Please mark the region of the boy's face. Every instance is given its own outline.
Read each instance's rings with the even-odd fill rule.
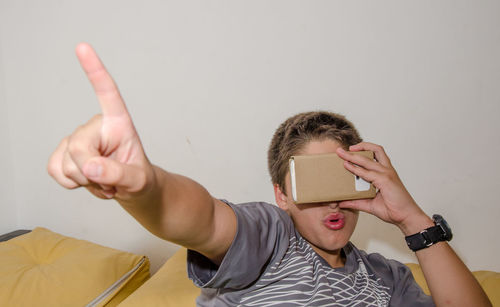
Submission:
[[[327,254],[334,255],[338,255],[341,248],[345,246],[349,240],[355,228],[358,218],[359,212],[354,210],[346,209],[340,209],[339,202],[330,202],[307,204],[295,204],[292,197],[289,172],[287,173],[285,181],[285,192],[284,194],[276,184],[274,188],[276,200],[280,208],[286,211],[291,217],[297,230],[312,246],[314,250],[324,258],[329,258]],[[328,139],[320,141],[311,141],[297,154],[304,155],[335,153],[336,149],[341,146],[338,142]]]

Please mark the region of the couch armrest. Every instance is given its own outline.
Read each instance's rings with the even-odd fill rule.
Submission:
[[[21,235],[31,232],[31,230],[17,230],[6,234],[0,235],[0,242],[6,241]]]

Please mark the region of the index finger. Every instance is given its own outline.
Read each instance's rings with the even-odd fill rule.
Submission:
[[[129,116],[124,102],[120,94],[117,86],[111,76],[107,71],[94,49],[88,43],[79,43],[76,48],[76,54],[82,67],[94,89],[102,110],[103,116],[122,116],[124,115]]]
[[[351,151],[359,151],[366,150],[373,151],[375,155],[375,159],[384,166],[388,167],[392,166],[389,158],[385,152],[384,148],[382,146],[375,144],[367,142],[362,142],[357,144],[356,144],[349,147],[350,152]]]

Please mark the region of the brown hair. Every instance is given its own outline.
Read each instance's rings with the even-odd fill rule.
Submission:
[[[273,185],[278,184],[281,190],[285,193],[285,177],[288,171],[288,161],[291,156],[298,153],[306,144],[313,140],[318,140],[331,139],[340,143],[346,149],[350,146],[363,141],[353,124],[340,114],[323,111],[316,112],[310,112],[300,113],[289,118],[278,127],[273,136],[268,152],[268,167]]]

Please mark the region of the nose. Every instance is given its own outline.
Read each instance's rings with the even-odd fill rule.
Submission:
[[[331,202],[327,205],[329,205],[329,208],[333,209],[337,209],[339,206],[339,202]]]

